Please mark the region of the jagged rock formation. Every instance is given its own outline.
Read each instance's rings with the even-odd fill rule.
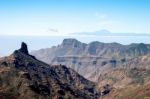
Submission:
[[[85,78],[81,76],[73,70],[61,65],[62,66],[56,65],[58,66],[51,66],[36,59],[32,56],[28,54],[27,45],[24,43],[22,43],[21,48],[17,50],[11,55],[7,57],[0,58],[0,98],[3,99],[54,99],[96,99],[99,97],[99,93],[95,87],[94,83],[85,79]]]
[[[25,54],[28,54],[28,50],[27,45],[23,42],[22,41],[21,48],[17,51],[19,51]]]
[[[62,64],[67,66],[73,69],[82,75],[90,80],[97,82],[99,81],[99,76],[104,72],[117,67],[124,67],[122,68],[139,66],[141,65],[137,65],[137,61],[138,57],[142,57],[142,56],[150,54],[150,44],[145,44],[141,43],[137,44],[123,45],[116,43],[110,43],[92,42],[88,44],[86,44],[76,40],[77,39],[64,39],[61,45],[60,45],[50,48],[43,49],[31,52],[32,55],[36,56],[36,58],[49,64]],[[132,66],[130,65],[131,63],[132,65]]]
[[[150,44],[142,44],[144,43],[134,44],[135,43],[128,45],[122,45],[118,43],[104,43],[95,41],[88,44],[83,43],[75,39],[64,39],[61,45],[55,46],[51,48],[47,48],[31,52],[31,54],[35,55],[40,59],[46,62],[48,61],[52,61],[54,57],[58,57],[73,56],[95,56],[109,58],[118,58],[135,57],[145,55],[148,53],[150,53]],[[53,58],[47,56],[50,55],[54,56]],[[42,55],[39,55],[40,54]]]
[[[71,68],[72,68],[79,73],[90,80],[97,82],[98,86],[98,87],[101,91],[101,95],[100,99],[141,99],[145,97],[150,97],[150,45],[141,43],[137,44],[123,45],[116,43],[106,43],[94,42],[87,44],[82,43],[74,39],[65,39],[61,45],[55,47],[44,49],[37,51],[31,53],[36,56],[39,59],[48,63],[49,64],[64,64]],[[51,54],[53,57],[48,58]]]

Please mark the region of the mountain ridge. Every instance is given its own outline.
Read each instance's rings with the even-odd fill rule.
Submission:
[[[1,58],[0,59],[0,80],[1,78],[0,85],[0,98],[7,99],[7,98],[16,99],[29,99],[33,98],[48,99],[58,99],[69,98],[94,99],[92,98],[98,99],[99,95],[94,83],[85,79],[85,78],[81,76],[73,70],[66,67],[62,65],[60,67],[59,65],[55,66],[49,65],[36,59],[36,58],[31,55],[28,54],[27,45],[24,43],[22,43],[22,47],[18,50],[15,50],[14,53],[9,56]]]
[[[85,35],[98,36],[150,36],[150,34],[148,33],[127,33],[115,32],[111,32],[107,30],[103,29],[101,30],[90,32],[82,32],[72,33],[69,35]]]
[[[59,45],[51,48],[39,50],[30,53],[40,60],[45,62],[49,64],[54,64],[54,65],[58,64],[62,64],[68,66],[68,67],[73,69],[83,76],[90,80],[95,81],[99,80],[97,76],[95,80],[94,80],[92,75],[97,72],[99,71],[100,72],[106,70],[108,69],[106,68],[118,67],[121,65],[128,64],[128,61],[130,61],[134,59],[135,57],[135,61],[137,57],[143,56],[149,54],[150,54],[150,44],[138,43],[140,44],[133,43],[129,45],[124,45],[117,43],[104,43],[96,41],[86,44],[79,41],[71,38],[72,39],[66,39]],[[68,44],[68,45],[63,46],[65,45],[63,44]]]

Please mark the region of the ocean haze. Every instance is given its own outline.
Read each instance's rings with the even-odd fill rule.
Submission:
[[[85,43],[89,43],[93,41],[97,41],[107,43],[115,42],[120,43],[125,45],[133,43],[143,43],[150,44],[150,41],[149,36],[99,36],[85,35],[87,36],[83,35],[79,35],[73,36],[75,35],[70,35],[68,36],[0,36],[0,46],[1,44],[0,51],[0,56],[5,56],[10,54],[14,51],[12,50],[15,49],[19,48],[19,44],[23,41],[27,43],[28,43],[29,47],[29,51],[36,50],[43,48],[49,48],[53,46],[57,46],[59,44],[64,40],[62,39],[69,38],[74,38],[80,41]]]

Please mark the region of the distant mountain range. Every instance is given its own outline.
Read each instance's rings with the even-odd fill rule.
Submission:
[[[49,64],[56,65],[65,65],[68,67],[73,69],[86,78],[97,83],[98,89],[102,90],[107,88],[109,86],[111,86],[111,91],[108,95],[104,96],[103,97],[103,93],[101,99],[138,99],[137,96],[141,99],[144,97],[150,97],[150,48],[150,44],[138,43],[133,43],[129,45],[124,45],[117,43],[104,43],[96,41],[92,42],[88,44],[83,43],[75,39],[70,38],[68,39],[64,39],[62,43],[60,45],[51,47],[52,48],[44,48],[40,50],[34,51],[30,53],[36,57],[36,58]],[[106,88],[105,84],[109,84]],[[110,91],[106,90],[103,92],[108,92]]]
[[[23,42],[20,49],[16,50],[9,56],[0,58],[0,99],[47,99],[142,99],[146,97],[150,97],[150,44],[139,43],[139,44],[122,45],[118,43],[104,43],[95,41],[88,44],[83,43],[75,39],[64,39],[60,45],[49,48],[39,50],[31,52],[33,55],[29,54],[27,45]],[[41,61],[47,62],[45,63]]]
[[[81,76],[73,70],[66,67],[62,65],[59,65],[55,66],[49,65],[38,60],[33,56],[28,53],[27,45],[23,42],[22,45],[20,49],[19,50],[15,50],[14,53],[9,56],[0,58],[0,99],[97,99],[100,95],[96,87],[95,83],[92,82],[87,80],[83,77]]]
[[[73,69],[88,79],[93,81],[98,82],[99,80],[100,75],[112,69],[117,67],[117,68],[121,67],[124,68],[128,68],[141,67],[143,56],[144,57],[148,59],[147,62],[143,63],[144,67],[144,68],[148,68],[149,62],[148,56],[146,56],[150,54],[150,44],[139,43],[139,44],[134,43],[129,45],[124,45],[117,43],[104,43],[95,41],[88,44],[83,43],[75,39],[64,39],[62,43],[61,44],[57,46],[53,46],[52,48],[47,48],[35,51],[33,51],[30,53],[40,60],[46,62],[46,63],[55,65],[58,64],[66,65],[68,67]]]
[[[83,32],[75,33],[71,33],[71,35],[89,35],[102,36],[150,36],[150,34],[146,33],[113,33],[107,30],[98,30],[100,31],[90,32]]]

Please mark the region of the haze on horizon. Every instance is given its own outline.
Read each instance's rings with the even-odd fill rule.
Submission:
[[[133,33],[146,34],[150,34],[150,15],[149,10],[150,12],[150,5],[149,7],[150,1],[148,0],[90,0],[0,0],[0,46],[1,44],[0,51],[0,56],[8,55],[12,53],[16,49],[19,47],[21,42],[24,41],[29,45],[29,50],[35,50],[43,48],[47,48],[56,45],[60,44],[64,38],[75,38],[84,43],[88,43],[92,41],[109,42],[117,42],[122,44],[139,43],[150,43],[149,37],[102,37],[102,35],[98,35],[92,36],[85,33],[92,33],[96,31],[104,30],[109,31],[112,33]],[[83,32],[85,36],[81,35],[75,36],[69,34],[73,33],[81,33]]]
[[[92,32],[104,29],[115,33],[150,33],[150,18],[149,20],[150,15],[149,10],[150,12],[150,5],[149,7],[150,1],[148,0],[94,0],[41,0],[1,0],[0,3],[0,35],[25,35],[29,36],[30,35],[34,36],[41,35],[43,36],[48,35],[65,35],[70,33],[79,32]]]

